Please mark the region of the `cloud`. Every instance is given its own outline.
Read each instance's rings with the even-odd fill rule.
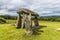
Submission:
[[[5,10],[0,10],[0,14],[5,15],[3,14],[8,14],[9,13]],[[4,12],[5,12],[6,13],[4,13]]]
[[[40,14],[38,15],[49,15],[47,14],[52,15],[56,15],[54,14],[58,15],[60,12],[59,13],[60,9],[60,0],[0,0],[0,14],[6,14],[13,15],[14,12],[15,16],[17,14],[16,11],[17,10],[22,7],[32,10],[38,13]]]

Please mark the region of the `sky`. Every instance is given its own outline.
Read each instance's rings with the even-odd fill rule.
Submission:
[[[26,8],[35,12],[36,12],[41,16],[50,16],[54,15],[57,16],[55,15],[60,16],[60,0],[0,0],[0,15],[7,15],[5,14],[12,15],[17,15],[17,13],[16,13],[19,8]]]

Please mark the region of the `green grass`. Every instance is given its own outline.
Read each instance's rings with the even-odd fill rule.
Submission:
[[[9,24],[0,24],[0,40],[60,40],[60,31],[58,31],[55,29],[60,27],[60,22],[50,22],[44,21],[40,21],[39,24],[41,25],[46,26],[48,27],[43,27],[42,29],[38,29],[44,31],[42,32],[38,32],[39,34],[29,36],[25,36],[24,33],[25,30],[23,29],[16,29],[16,27]],[[15,23],[15,21],[11,21],[13,20],[9,21],[9,23],[13,23],[11,22]]]
[[[17,23],[16,22],[16,20],[7,20],[7,24]]]

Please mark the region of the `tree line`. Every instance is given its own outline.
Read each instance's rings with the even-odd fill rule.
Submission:
[[[53,21],[51,22],[55,21],[60,22],[60,16],[42,16],[44,17],[40,17],[39,20],[46,21]]]
[[[51,22],[56,21],[60,22],[60,16],[42,16],[38,18],[40,19],[38,20],[45,21],[53,21]],[[17,20],[17,16],[5,15],[0,15],[0,17],[1,17],[8,20]],[[34,19],[34,18],[35,17],[31,18]]]
[[[5,18],[3,19],[7,19],[16,20],[17,18],[17,16],[5,15],[0,15],[0,17]]]

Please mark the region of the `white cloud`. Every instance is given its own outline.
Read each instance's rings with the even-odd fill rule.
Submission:
[[[12,13],[10,14],[14,13],[12,11],[15,11],[15,15],[16,13],[15,9],[16,10],[17,10],[22,7],[27,8],[34,11],[38,12],[39,14],[48,13],[53,13],[53,11],[55,11],[60,10],[60,0],[0,0],[0,11],[1,9],[0,13],[1,15],[1,13],[6,14]],[[10,9],[11,11],[9,11]]]
[[[42,11],[39,13],[51,13],[51,11]]]
[[[0,10],[0,15],[2,14],[5,15],[3,14],[7,14],[9,13],[5,10]]]

